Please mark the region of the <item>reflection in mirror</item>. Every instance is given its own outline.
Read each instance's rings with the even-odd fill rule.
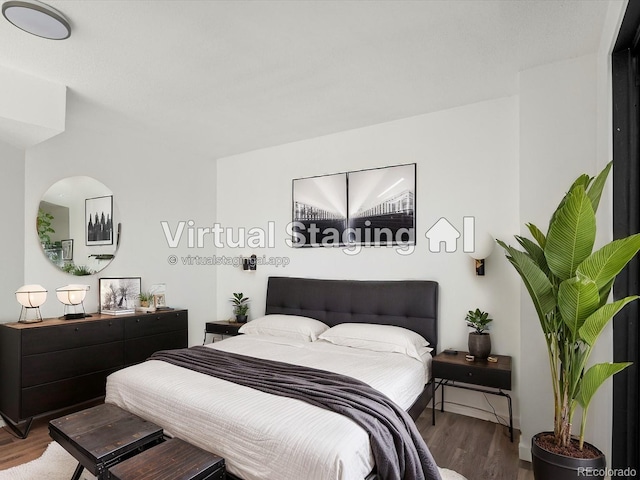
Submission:
[[[51,263],[66,272],[75,275],[90,275],[98,272],[107,266],[115,256],[120,241],[120,224],[114,221],[114,204],[112,191],[99,181],[87,176],[77,176],[63,179],[51,186],[43,196],[39,205],[36,224],[38,236],[44,253]]]

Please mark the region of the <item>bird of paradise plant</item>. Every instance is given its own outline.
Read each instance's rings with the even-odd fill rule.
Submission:
[[[526,225],[533,239],[516,235],[515,239],[523,250],[516,249],[499,240],[507,258],[519,274],[530,295],[540,323],[548,352],[554,400],[554,435],[557,446],[567,447],[571,441],[573,417],[578,405],[583,408],[579,437],[579,449],[583,450],[588,408],[597,389],[610,377],[627,367],[630,363],[601,363],[587,367],[588,360],[599,336],[608,323],[624,306],[638,298],[634,295],[612,302],[608,301],[615,278],[640,249],[640,234],[614,240],[593,252],[596,234],[596,214],[603,188],[612,165],[610,163],[594,178],[584,174],[576,179],[551,217],[546,235],[536,226],[530,223]]]

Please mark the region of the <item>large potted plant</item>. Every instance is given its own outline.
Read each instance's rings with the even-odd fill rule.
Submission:
[[[596,214],[602,191],[611,167],[610,162],[596,178],[584,174],[576,179],[551,217],[546,235],[534,224],[526,224],[533,240],[516,235],[516,240],[523,250],[516,249],[499,240],[506,253],[507,258],[520,275],[529,293],[538,316],[548,353],[554,401],[554,432],[541,432],[532,438],[532,459],[535,478],[558,480],[584,478],[603,478],[607,460],[598,449],[584,441],[588,409],[591,401],[598,388],[611,376],[627,367],[631,363],[601,363],[587,367],[590,355],[601,332],[616,313],[638,296],[631,296],[612,302],[608,300],[615,278],[640,249],[640,234],[613,241],[593,252],[596,233]],[[578,406],[582,408],[579,435],[576,439],[572,434],[573,417]]]

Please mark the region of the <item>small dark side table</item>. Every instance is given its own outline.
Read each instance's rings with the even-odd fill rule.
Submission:
[[[206,338],[207,334],[214,334],[221,335],[234,336],[239,335],[239,330],[245,323],[232,322],[228,321],[214,321],[212,322],[206,322],[205,327],[203,346],[206,342]]]
[[[502,390],[511,390],[512,360],[511,356],[491,355],[499,360],[495,363],[484,360],[466,361],[467,352],[460,352],[456,354],[447,354],[442,352],[432,358],[432,370],[433,374],[432,391],[433,404],[432,415],[432,424],[435,425],[435,396],[437,388],[441,387],[441,411],[444,411],[444,387],[448,386],[506,397],[508,401],[509,415],[509,427],[511,442],[513,442],[513,424],[512,401],[511,396]],[[496,390],[476,387],[477,386],[491,388]]]

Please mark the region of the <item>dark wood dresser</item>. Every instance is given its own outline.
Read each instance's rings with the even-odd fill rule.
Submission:
[[[118,316],[94,314],[88,318],[76,320],[48,319],[38,323],[10,323],[0,324],[0,415],[19,436],[26,437],[33,417],[97,399],[105,395],[106,376],[119,369],[143,361],[157,350],[187,347],[188,338],[188,310],[172,310],[163,312],[131,314]]]

